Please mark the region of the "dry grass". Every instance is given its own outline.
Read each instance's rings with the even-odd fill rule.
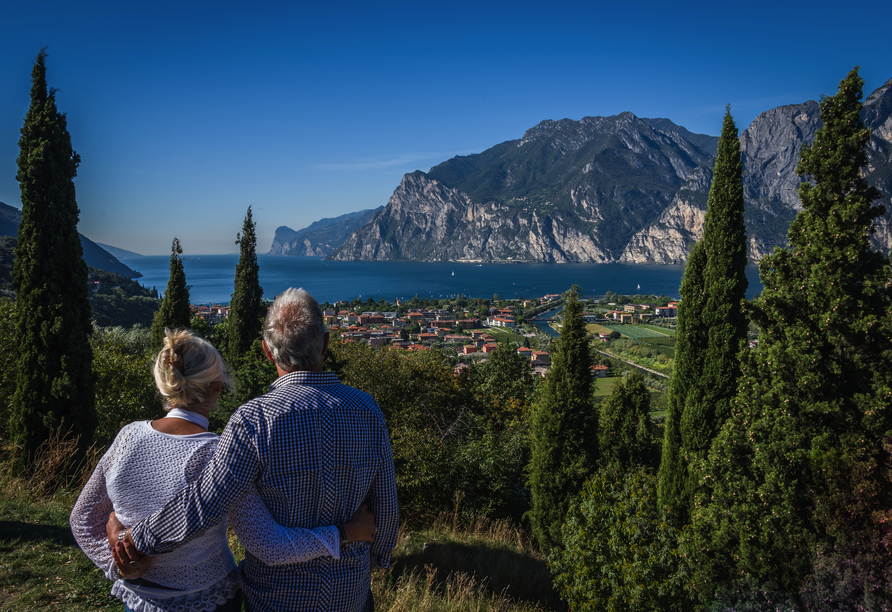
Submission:
[[[550,576],[544,558],[535,548],[525,531],[510,521],[479,518],[463,525],[455,515],[443,514],[427,528],[411,532],[401,529],[392,568],[389,572],[375,572],[372,585],[377,609],[393,612],[416,611],[447,611],[454,612],[520,610],[564,610],[565,606],[552,589]]]
[[[87,481],[104,453],[104,449],[97,448],[95,444],[90,446],[82,456],[77,453],[79,437],[53,431],[50,435],[29,458],[24,471],[18,472],[17,467],[22,450],[20,446],[10,445],[5,450],[5,459],[0,465],[0,488],[7,497],[14,499],[39,499],[60,490],[80,490]]]
[[[603,333],[610,333],[614,329],[598,324],[594,324],[590,323],[585,325],[586,331],[590,334],[595,335]]]
[[[69,527],[68,516],[79,491],[93,470],[102,453],[93,446],[82,456],[77,453],[77,438],[55,433],[33,453],[24,471],[19,471],[16,466],[21,456],[20,447],[7,447],[0,465],[0,610],[18,612],[64,608],[75,611],[121,610],[120,602],[108,595],[110,584],[103,575],[77,548]]]

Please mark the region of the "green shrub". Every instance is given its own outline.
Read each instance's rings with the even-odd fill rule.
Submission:
[[[691,608],[691,594],[687,589],[689,569],[678,550],[679,531],[674,524],[674,516],[658,507],[656,490],[657,482],[652,470],[636,466],[628,471],[610,467],[600,469],[585,485],[576,502],[571,506],[562,529],[563,548],[552,553],[549,560],[556,588],[574,611],[609,612],[652,610],[687,610]]]
[[[97,328],[91,336],[91,344],[93,352],[93,369],[96,382],[96,406],[99,422],[96,432],[96,440],[102,445],[110,443],[122,426],[134,421],[160,418],[164,416],[159,395],[156,389],[152,373],[153,354],[145,350],[149,340],[149,330],[145,328],[133,328],[126,330],[119,328]]]

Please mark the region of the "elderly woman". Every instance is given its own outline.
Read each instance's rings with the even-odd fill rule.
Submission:
[[[129,526],[154,512],[180,489],[198,478],[213,454],[220,437],[207,431],[209,414],[223,386],[233,386],[222,358],[211,344],[187,331],[166,330],[164,344],[154,364],[154,378],[168,413],[164,419],[131,423],[123,428],[97,466],[74,507],[70,521],[73,534],[82,550],[114,583],[111,593],[123,601],[128,612],[164,612],[178,610],[227,612],[241,609],[237,568],[226,540],[226,519],[175,551],[155,558],[143,567],[126,565],[118,547],[113,555],[106,533],[106,523],[110,516]],[[339,547],[348,540],[373,540],[373,516],[361,507],[349,524],[311,529],[288,529],[276,524],[253,486],[229,514],[229,520],[248,552],[270,566],[296,563],[322,556],[339,557]]]

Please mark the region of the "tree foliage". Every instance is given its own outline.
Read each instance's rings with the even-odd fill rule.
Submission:
[[[380,406],[387,422],[393,448],[401,510],[409,520],[454,507],[456,492],[462,490],[462,466],[455,451],[474,425],[474,399],[467,376],[455,376],[452,365],[434,350],[406,353],[399,349],[376,350],[364,344],[352,343],[342,344],[336,341],[331,344],[326,357],[326,365],[337,373],[341,381],[369,393]]]
[[[671,506],[685,520],[689,515],[697,483],[690,471],[691,462],[706,456],[713,440],[730,414],[730,402],[736,393],[740,370],[738,354],[745,339],[748,324],[741,306],[748,282],[744,273],[747,261],[741,155],[737,129],[728,109],[725,115],[704,222],[704,234],[689,258],[681,288],[674,370],[671,382],[661,468],[659,477],[661,502]]]
[[[588,612],[636,612],[644,610],[674,611],[691,609],[691,597],[686,587],[690,570],[678,549],[679,532],[675,525],[678,519],[657,503],[656,478],[648,468],[637,466],[627,470],[612,466],[599,470],[587,483],[567,514],[562,530],[563,547],[551,553],[549,560],[556,588],[573,611]]]
[[[659,464],[659,455],[658,448],[655,444],[656,426],[650,417],[650,393],[645,385],[643,376],[636,369],[625,380],[615,384],[609,397],[600,406],[600,462],[602,466],[615,465],[624,470],[635,465],[656,468]]]
[[[830,580],[836,587],[812,585],[825,591],[860,593],[852,605],[867,605],[868,600],[889,592],[890,565],[892,504],[888,434],[892,428],[892,329],[889,280],[892,270],[883,256],[870,249],[868,238],[874,221],[884,210],[871,204],[879,195],[863,178],[869,132],[861,123],[861,81],[856,68],[841,82],[838,94],[821,100],[822,125],[811,147],[803,147],[798,172],[810,180],[799,188],[803,209],[789,229],[789,249],[778,249],[759,263],[764,292],[745,307],[761,331],[758,349],[744,353],[741,380],[731,417],[716,440],[709,458],[700,467],[707,490],[697,499],[690,550],[698,563],[702,582],[707,586],[730,579],[775,580],[787,590],[809,589],[807,578],[827,580],[832,567],[842,571],[850,560],[857,562]]]
[[[228,347],[225,353],[230,364],[236,365],[260,336],[262,325],[262,289],[259,283],[259,268],[256,252],[256,224],[253,220],[250,205],[247,211],[242,230],[235,241],[240,247],[240,256],[235,273],[234,289],[230,302]]]
[[[494,425],[502,424],[525,419],[529,410],[529,401],[536,384],[532,371],[530,360],[508,346],[502,345],[488,359],[472,368],[471,380],[479,402],[483,403],[483,411],[489,413],[489,422]]]
[[[189,288],[186,284],[186,278],[182,255],[183,251],[178,238],[174,237],[172,244],[172,251],[169,268],[169,278],[159,311],[156,313],[151,330],[153,350],[160,350],[163,342],[165,328],[175,329],[188,327],[191,319]]]
[[[80,161],[79,155],[73,150],[65,116],[56,109],[55,90],[48,90],[46,81],[45,50],[40,50],[32,72],[31,103],[21,131],[17,178],[21,188],[22,210],[13,276],[17,300],[17,343],[14,348],[18,356],[17,380],[11,427],[12,435],[22,447],[25,459],[56,430],[61,435],[79,436],[81,451],[91,443],[96,422],[92,357],[89,340],[92,329],[87,283],[87,271],[77,230],[79,214],[73,181]]]
[[[91,340],[94,356],[94,370],[97,382],[96,403],[99,422],[95,438],[101,444],[110,444],[122,426],[134,421],[161,418],[164,414],[152,373],[154,354],[149,351],[150,331],[145,328],[134,328],[109,327],[96,329]]]
[[[559,341],[552,359],[552,368],[533,407],[531,430],[531,462],[529,466],[532,507],[527,514],[535,536],[543,549],[548,550],[560,544],[560,528],[571,501],[596,465],[598,449],[597,416],[592,401],[592,360],[589,342],[575,286],[568,295],[564,309]]]
[[[392,441],[401,513],[409,522],[417,522],[443,511],[458,511],[467,516],[481,515],[518,518],[529,505],[523,471],[529,458],[528,421],[492,422],[493,413],[490,407],[478,401],[471,378],[465,373],[456,374],[452,357],[435,350],[411,352],[389,348],[375,349],[364,344],[333,341],[326,356],[325,366],[336,372],[341,380],[372,395],[382,408]]]

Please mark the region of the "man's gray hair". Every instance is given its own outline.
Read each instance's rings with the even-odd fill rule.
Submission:
[[[309,370],[319,364],[327,330],[320,305],[309,293],[302,289],[289,288],[276,297],[267,313],[264,325],[263,337],[276,363],[285,371]]]

